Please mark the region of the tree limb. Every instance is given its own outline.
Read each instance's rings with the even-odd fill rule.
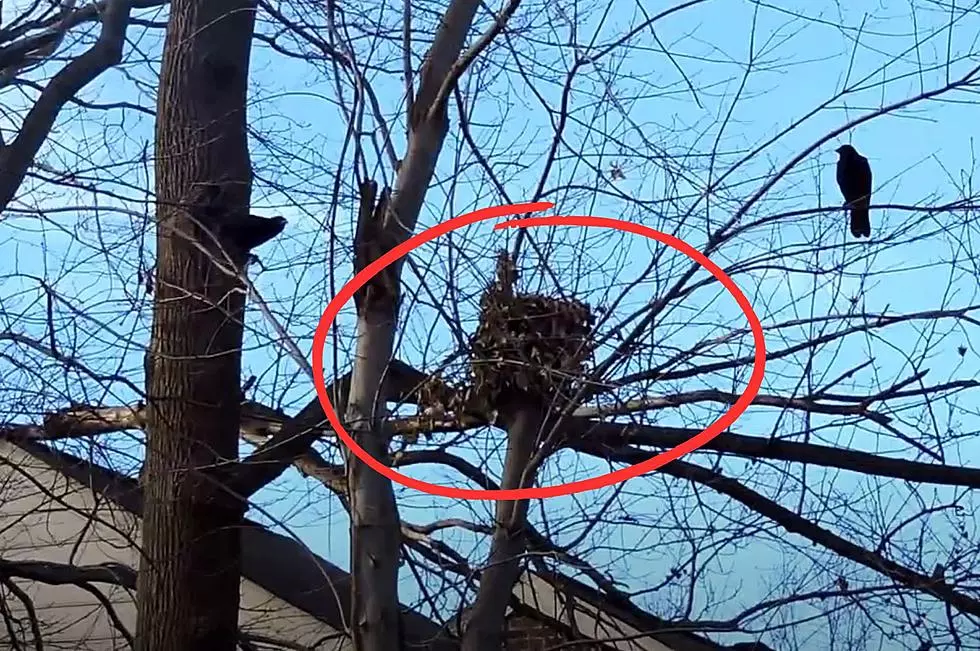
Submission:
[[[706,443],[701,449],[727,453],[746,458],[780,460],[846,470],[858,473],[906,480],[912,482],[980,488],[980,469],[902,460],[838,447],[754,437],[725,432]],[[672,448],[700,433],[701,429],[609,423],[571,419],[566,427],[574,440],[569,444],[572,449],[599,457],[621,459],[626,455],[630,459],[624,463],[634,464],[653,457],[657,452],[634,447],[626,448],[626,444]]]
[[[662,471],[675,477],[682,478],[708,487],[741,503],[750,509],[772,520],[788,531],[799,535],[840,555],[864,566],[910,588],[927,593],[963,612],[980,617],[980,601],[958,592],[941,578],[937,579],[918,573],[884,557],[880,554],[861,547],[815,524],[734,480],[714,471],[684,461],[675,461],[663,466]]]
[[[132,0],[107,0],[102,17],[102,28],[99,38],[91,48],[68,64],[53,77],[27,115],[17,135],[11,143],[0,150],[0,214],[5,209],[20,187],[28,169],[49,133],[62,107],[80,90],[108,69],[120,63],[132,6]]]

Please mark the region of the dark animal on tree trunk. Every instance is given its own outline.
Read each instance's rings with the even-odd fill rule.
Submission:
[[[872,187],[872,174],[868,160],[857,152],[852,145],[843,145],[836,150],[839,155],[836,172],[837,181],[846,203],[850,210],[850,229],[853,237],[870,237],[870,230],[869,206]]]
[[[218,237],[246,253],[274,238],[282,232],[287,222],[283,217],[279,216],[269,218],[248,214],[238,216],[227,213],[222,204],[222,188],[216,184],[208,184],[204,189],[204,202],[199,207],[198,219]]]
[[[233,222],[226,223],[223,227],[224,234],[237,246],[244,251],[250,251],[274,238],[282,232],[287,222],[282,216],[268,218],[249,214]]]

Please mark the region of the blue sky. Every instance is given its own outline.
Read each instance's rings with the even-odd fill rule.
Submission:
[[[704,247],[706,226],[724,223],[775,173],[826,134],[863,115],[944,85],[978,65],[980,19],[975,6],[893,2],[707,2],[672,15],[582,70],[570,96],[571,121],[543,193],[559,213],[594,214],[642,222]],[[49,166],[76,171],[110,163],[111,180],[99,178],[99,188],[131,197],[120,213],[121,202],[101,195],[94,213],[92,194],[28,186],[0,223],[3,329],[38,334],[44,322],[37,277],[86,308],[87,318],[60,310],[62,346],[75,345],[89,368],[128,374],[137,383],[150,312],[136,277],[140,260],[151,261],[152,239],[140,233],[153,204],[136,192],[153,172],[138,156],[153,136],[152,117],[133,111],[81,112],[68,110],[39,159]],[[863,258],[838,212],[805,215],[754,228],[711,255],[726,270],[778,250],[783,268],[734,275],[762,319],[771,351],[812,336],[820,326],[772,328],[794,318],[847,312],[851,296],[867,312],[896,314],[978,304],[972,213],[923,214],[889,209],[872,212],[874,253]],[[254,279],[263,296],[302,350],[308,353],[317,318],[331,296],[348,278],[353,211],[329,204],[337,167],[349,194],[351,158],[341,158],[346,126],[336,105],[329,65],[316,70],[259,47],[253,55],[250,118],[263,139],[251,142],[257,177],[252,208],[291,220],[282,238],[259,251],[266,269]],[[553,133],[552,118],[538,98],[557,106],[572,53],[568,24],[559,6],[523,3],[512,23],[512,56],[499,41],[461,82],[465,96],[479,95],[470,128],[507,193],[503,197],[463,146],[454,104],[451,130],[420,220],[420,228],[488,204],[534,200]],[[822,145],[798,163],[744,215],[743,223],[785,212],[840,204],[833,171],[838,144],[851,141],[870,160],[875,176],[873,204],[936,205],[973,193],[975,86],[870,121]],[[607,515],[619,521],[588,536],[583,554],[634,590],[661,581],[686,544],[673,523],[747,519],[744,511],[719,496],[655,475],[629,481]],[[866,358],[875,360],[841,392],[870,393],[927,366],[927,384],[977,376],[980,368],[969,325],[918,320],[822,349],[814,360],[813,384],[828,381]],[[768,595],[826,587],[836,574],[835,560],[759,519],[760,533],[718,545],[710,576],[696,578],[703,589],[690,616],[726,617]],[[761,465],[734,459],[721,468],[788,507],[797,505],[846,537],[872,533],[956,492],[807,469],[809,492]],[[690,262],[682,255],[638,238],[558,229],[538,234],[562,288],[595,303],[608,303],[611,283],[635,277],[660,255],[654,275],[633,288],[618,317],[665,291]],[[290,471],[256,500],[325,558],[347,567],[347,519],[335,499]],[[412,256],[433,296],[445,297],[452,284],[469,293],[458,307],[472,325],[479,287],[493,268],[487,251],[510,238],[483,223],[433,243]],[[746,325],[735,302],[713,283],[666,311],[654,330],[655,350],[623,371],[632,373],[702,340]],[[244,368],[259,376],[258,397],[294,411],[314,395],[310,382],[274,344],[272,329],[253,310]],[[666,5],[657,2],[617,2],[578,9],[577,34],[593,55]],[[432,307],[408,306],[400,355],[430,369],[453,348],[449,330]],[[40,374],[9,368],[8,404],[32,404],[25,396],[70,388],[73,399],[112,403],[134,399],[126,387],[61,378],[51,386],[40,385]],[[813,417],[813,441],[910,458],[918,454],[878,428]],[[949,428],[961,436],[977,432],[975,398],[966,393],[929,409],[913,405],[899,415],[902,427],[914,432]],[[593,513],[614,494],[608,489],[533,505],[534,521],[565,542],[582,530],[582,512]],[[85,90],[86,99],[154,107],[152,66],[133,63],[111,73]],[[387,116],[401,115],[399,59],[383,47],[368,59],[369,37],[357,38],[358,59],[378,65],[369,77]],[[487,518],[491,503],[461,504],[401,489],[402,516],[419,524],[440,517]],[[953,547],[952,522],[940,513],[906,535],[929,537],[925,557],[901,560],[929,568]],[[754,407],[732,429],[757,436],[805,427],[799,416]],[[749,376],[747,369],[643,389],[654,394],[710,387],[740,392]],[[603,463],[563,455],[545,469],[542,482],[568,481],[608,470]],[[786,632],[805,648],[827,648],[832,635],[859,635],[847,619]],[[798,392],[802,357],[769,363],[763,393]],[[702,406],[655,414],[655,423],[706,427],[725,407]],[[805,116],[810,116],[730,175],[707,201],[693,198],[754,149]],[[498,469],[499,435],[486,433],[459,454]],[[681,585],[637,600],[661,615],[673,616],[686,591]],[[946,451],[949,462],[969,465],[980,449],[963,439]],[[132,28],[132,46],[156,53],[161,34]],[[342,364],[352,343],[350,309],[337,323]],[[747,336],[710,351],[720,359],[748,354]],[[544,273],[528,271],[526,290],[549,291],[556,283]],[[905,644],[870,630],[866,648],[901,649]],[[443,468],[408,471],[435,482],[461,482]],[[877,578],[847,562],[838,565],[853,582]],[[466,547],[473,537],[453,531],[445,539]],[[404,149],[403,123],[395,121],[395,149]],[[37,207],[66,209],[38,221]],[[409,289],[420,287],[414,269],[405,269]],[[610,181],[610,167],[620,165],[626,178]],[[691,459],[710,466],[715,455],[699,454]],[[51,378],[57,365],[36,360]],[[404,599],[415,593],[406,572]],[[977,644],[976,628],[959,633]],[[289,193],[270,191],[269,178]],[[845,88],[859,89],[827,102]],[[520,73],[536,80],[532,91]],[[0,118],[7,139],[10,119]]]

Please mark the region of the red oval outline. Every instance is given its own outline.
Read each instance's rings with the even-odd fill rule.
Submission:
[[[466,499],[511,500],[553,497],[606,487],[652,471],[699,448],[717,436],[741,416],[760,390],[765,371],[765,342],[761,324],[749,301],[729,276],[700,252],[679,238],[645,226],[611,218],[588,216],[531,217],[506,221],[494,226],[494,230],[538,226],[573,226],[610,228],[654,239],[684,253],[709,271],[733,296],[748,319],[755,346],[753,370],[746,390],[723,415],[698,435],[646,461],[597,477],[551,486],[514,489],[465,489],[441,486],[406,476],[378,461],[357,444],[343,426],[327,395],[323,371],[323,352],[328,332],[343,305],[352,298],[355,292],[386,267],[416,248],[442,235],[474,223],[505,216],[539,211],[555,207],[549,201],[489,207],[477,210],[440,223],[408,239],[369,264],[341,289],[328,304],[321,317],[314,335],[312,358],[315,388],[328,421],[351,451],[370,467],[395,482],[433,495]]]

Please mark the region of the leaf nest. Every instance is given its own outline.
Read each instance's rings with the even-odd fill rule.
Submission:
[[[470,341],[473,398],[485,404],[495,404],[512,399],[552,400],[558,393],[566,394],[574,391],[592,356],[592,331],[596,319],[588,305],[575,299],[560,299],[538,294],[511,294],[496,287],[489,288],[481,300],[480,324]]]

